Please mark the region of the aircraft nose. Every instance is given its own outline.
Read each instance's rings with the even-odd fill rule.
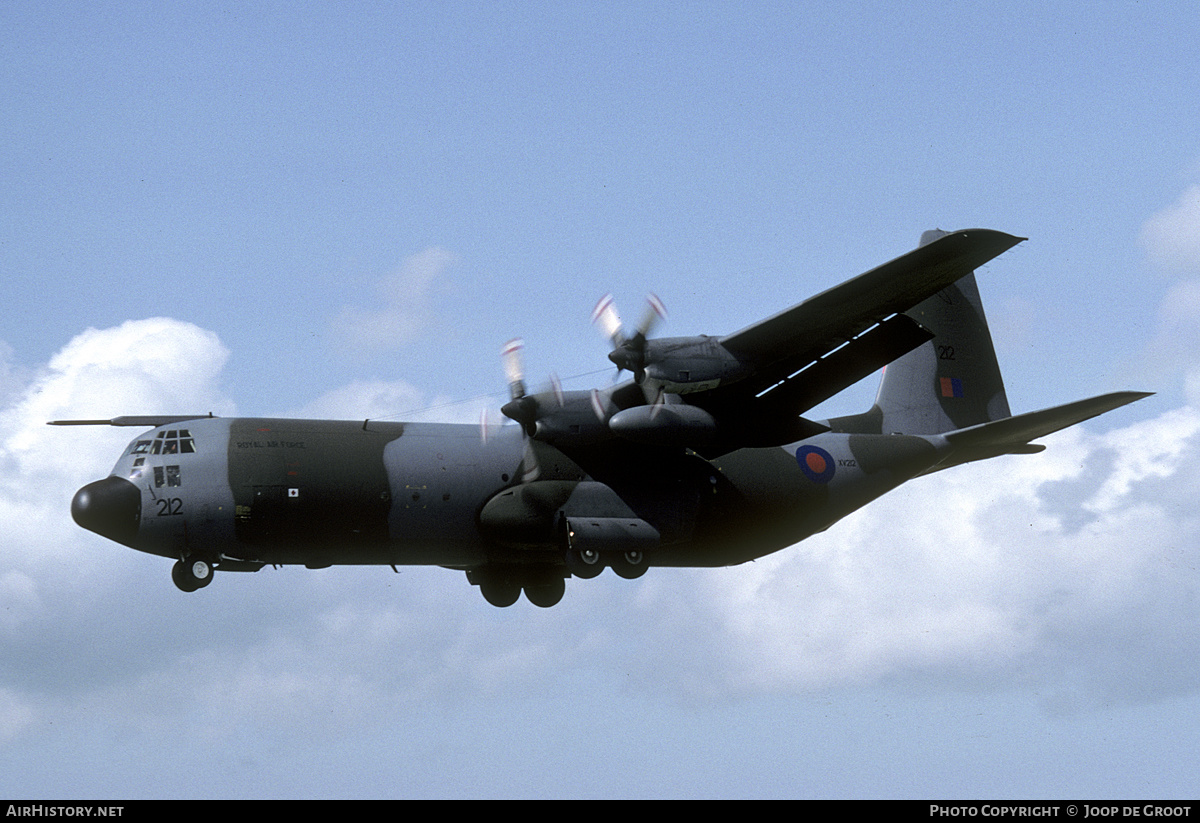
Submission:
[[[136,537],[140,521],[141,505],[141,493],[135,485],[126,479],[111,476],[83,486],[75,493],[71,506],[72,516],[78,525],[122,544],[131,545]]]

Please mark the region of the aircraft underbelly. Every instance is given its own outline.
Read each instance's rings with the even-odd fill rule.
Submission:
[[[662,558],[662,565],[735,565],[778,551],[826,529],[839,520],[934,465],[943,455],[936,442],[924,437],[825,433],[785,447],[740,450],[714,461],[730,490],[725,495],[734,503],[714,509],[713,518],[692,547]]]

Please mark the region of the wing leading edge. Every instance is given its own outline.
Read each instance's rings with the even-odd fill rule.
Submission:
[[[953,232],[772,316],[722,338],[721,344],[740,357],[765,367],[781,360],[816,359],[894,313],[902,312],[925,300],[1026,239],[988,229],[968,229]]]

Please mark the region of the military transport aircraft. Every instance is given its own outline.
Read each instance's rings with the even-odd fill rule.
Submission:
[[[176,560],[171,577],[183,592],[207,587],[216,571],[257,571],[266,565],[423,564],[462,570],[492,605],[511,606],[523,591],[530,602],[548,608],[562,599],[567,577],[593,578],[605,568],[634,579],[653,566],[717,567],[743,563],[800,542],[911,478],[971,461],[1043,450],[1033,440],[1147,396],[1139,392],[1118,392],[1012,417],[973,271],[1023,240],[998,231],[975,229],[922,234],[920,247],[758,323],[722,337],[649,337],[662,306],[653,298],[646,319],[629,335],[606,297],[593,316],[614,345],[609,359],[633,378],[598,390],[526,392],[517,340],[503,350],[511,397],[502,412],[519,423],[482,438],[476,426],[400,422],[222,418],[188,414],[59,421],[55,425],[101,424],[150,428],[131,442],[108,477],[80,488],[70,506],[77,524],[125,546]],[[801,416],[816,405],[886,365],[874,405],[863,413],[816,422]]]

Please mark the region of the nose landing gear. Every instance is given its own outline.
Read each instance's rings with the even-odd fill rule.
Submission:
[[[176,562],[172,569],[172,580],[181,591],[188,592],[193,592],[208,585],[212,580],[214,569],[213,564],[206,559],[192,556]]]

